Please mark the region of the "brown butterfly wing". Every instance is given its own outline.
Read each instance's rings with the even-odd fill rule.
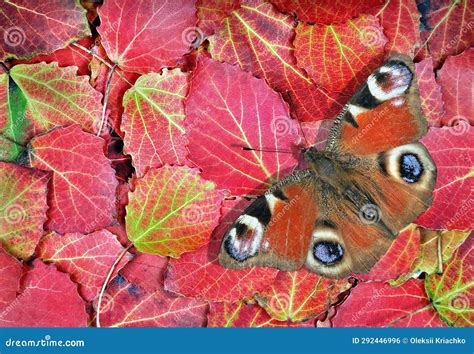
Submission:
[[[353,273],[367,273],[388,249],[400,230],[412,222],[429,207],[436,179],[436,168],[429,154],[421,144],[414,143],[395,148],[383,153],[369,155],[358,159],[357,164],[346,167],[349,172],[340,174],[342,188],[326,189],[322,194],[326,204],[325,212],[319,214],[305,266],[314,272],[327,277],[336,278],[347,276]],[[404,156],[416,156],[422,169],[403,175],[399,161]],[[340,253],[340,257],[332,259],[326,255],[334,255]],[[416,160],[411,160],[412,164],[416,164]]]
[[[293,271],[301,268],[305,262],[318,209],[318,184],[316,176],[308,170],[293,173],[277,184],[251,204],[233,224],[226,233],[223,239],[219,256],[219,262],[227,268],[240,269],[252,266],[268,266],[287,271]]]
[[[355,273],[367,273],[386,251],[401,229],[413,221],[430,206],[436,178],[436,167],[427,150],[416,141],[426,133],[427,125],[421,109],[414,68],[409,58],[399,56],[390,59],[374,72],[351,99],[336,120],[330,134],[326,150],[338,167],[336,186],[337,193],[327,193],[331,212],[325,216],[327,227],[314,233],[306,265],[312,271],[327,277],[340,277]],[[331,251],[342,254],[336,262],[329,263]],[[324,177],[325,171],[316,163],[312,167]],[[332,240],[324,248],[323,240]]]

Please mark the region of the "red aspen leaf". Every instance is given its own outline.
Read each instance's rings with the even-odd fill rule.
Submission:
[[[106,230],[102,230],[86,235],[78,233],[73,233],[62,235],[54,233],[49,233],[43,238],[38,246],[37,251],[38,256],[45,262],[53,262],[59,270],[69,274],[72,280],[79,285],[79,292],[86,301],[91,301],[96,297],[104,283],[108,274],[116,260],[123,250],[123,248],[112,233]],[[125,255],[114,268],[115,275],[128,261]]]
[[[466,239],[470,235],[471,231],[459,231],[455,230],[451,231],[437,231],[421,229],[420,232],[421,236],[420,243],[420,254],[412,265],[410,271],[391,283],[393,285],[401,284],[411,277],[414,278],[418,278],[423,273],[429,275],[442,272],[443,265],[439,263],[439,259],[443,263],[448,261],[456,250]],[[439,254],[439,252],[441,255],[441,260]]]
[[[22,264],[5,250],[0,245],[0,288],[2,289],[0,293],[0,319],[3,315],[3,311],[7,309],[9,304],[13,302],[15,299],[20,286],[20,277],[22,273]]]
[[[228,189],[236,195],[263,193],[270,186],[272,181],[279,179],[283,171],[293,168],[296,164],[296,158],[289,152],[299,143],[298,128],[296,122],[289,117],[288,108],[279,95],[271,90],[263,80],[255,78],[249,73],[241,71],[238,67],[216,62],[203,56],[198,64],[186,103],[186,119],[185,123],[188,140],[189,158],[202,169],[202,176],[217,183],[219,188]],[[243,151],[241,147],[264,148],[280,152]]]
[[[146,73],[150,71],[159,71],[164,67],[174,66],[178,58],[189,51],[191,43],[187,40],[188,32],[194,33],[197,20],[195,13],[195,0],[178,0],[166,2],[159,0],[143,2],[131,0],[106,1],[98,10],[101,21],[101,25],[97,28],[102,40],[102,44],[111,60],[126,71]]]
[[[124,140],[125,152],[131,155],[138,176],[143,176],[147,169],[160,167],[166,164],[183,164],[187,154],[185,132],[183,121],[185,117],[184,106],[184,100],[188,91],[188,75],[177,69],[169,71],[165,68],[161,74],[151,73],[140,77],[131,89],[126,92],[123,99],[124,113],[122,117],[122,130],[125,134]]]
[[[165,289],[180,295],[201,298],[207,301],[224,301],[231,302],[250,297],[256,292],[272,284],[278,272],[277,268],[253,267],[241,270],[233,270],[225,268],[218,263],[218,255],[222,238],[229,227],[251,202],[244,199],[239,198],[234,200],[224,200],[222,211],[223,217],[208,244],[203,245],[200,249],[195,252],[184,254],[178,259],[171,259],[169,265],[165,280]]]
[[[211,35],[217,30],[223,26],[224,19],[229,16],[229,15],[233,10],[237,10],[239,7],[239,0],[197,0],[196,4],[199,30],[200,28],[206,35]]]
[[[49,219],[45,226],[47,230],[55,231],[61,234],[71,232],[89,233],[109,225],[114,218],[115,210],[115,191],[118,183],[109,161],[103,154],[104,141],[96,136],[83,132],[80,126],[75,125],[65,128],[58,128],[35,138],[31,141],[29,155],[31,165],[36,168],[53,172],[49,188],[48,203],[50,207],[48,211]]]
[[[401,275],[409,272],[414,262],[420,254],[420,232],[414,224],[410,225],[402,231],[400,233],[392,244],[387,252],[374,266],[368,274],[355,274],[354,276],[364,281],[386,281],[396,279]]]
[[[447,327],[432,306],[425,292],[422,280],[411,279],[402,285],[397,287],[392,287],[387,283],[376,282],[360,283],[353,289],[348,297],[336,310],[336,314],[332,321],[334,327]]]
[[[331,92],[337,91],[351,94],[362,84],[375,68],[379,66],[383,59],[384,46],[387,40],[377,18],[367,15],[341,24],[331,25],[310,25],[303,23],[299,23],[296,29],[295,48],[295,55],[300,66],[304,68],[316,83]]]
[[[474,43],[474,13],[471,8],[472,4],[469,0],[433,0],[428,3],[429,8],[423,10],[422,15],[422,23],[424,23],[424,29],[420,34],[424,44],[434,60],[435,68],[439,68],[444,60],[449,56],[458,54],[472,46]]]
[[[288,321],[279,321],[272,318],[268,315],[264,309],[257,305],[241,303],[225,303],[211,303],[208,318],[208,327],[249,327],[253,328],[270,327],[314,327],[314,320],[310,321],[296,323]]]
[[[474,229],[474,209],[472,203],[474,196],[474,172],[473,168],[474,150],[472,143],[474,139],[474,127],[462,124],[458,127],[446,128],[431,128],[428,133],[421,141],[429,151],[437,167],[438,174],[433,196],[432,206],[416,220],[416,224],[428,229],[469,230]]]
[[[34,64],[42,62],[50,63],[53,62],[58,62],[59,67],[77,66],[77,75],[89,75],[89,64],[92,59],[92,55],[72,44],[68,46],[57,50],[50,54],[42,54],[34,57],[28,60],[13,60],[12,65],[25,64]],[[77,41],[78,44],[88,49],[91,49],[94,43],[92,37],[86,37]]]
[[[108,99],[108,108],[110,108],[110,124],[113,128],[119,135],[123,137],[123,133],[121,130],[121,120],[124,109],[122,103],[125,92],[131,88],[139,77],[140,75],[135,73],[125,72],[117,68],[113,76],[110,85],[110,89]]]
[[[474,238],[470,237],[460,246],[446,265],[443,274],[433,274],[428,276],[425,280],[425,285],[428,296],[441,317],[452,326],[459,327],[472,327],[474,324],[474,279],[473,269],[474,257],[473,244]]]
[[[279,13],[271,4],[256,0],[247,0],[238,11],[233,11],[230,16],[224,20],[224,27],[209,39],[210,43],[210,51],[214,59],[232,64],[237,64],[244,70],[252,73],[259,78],[264,78],[275,91],[282,93],[286,97],[290,95],[299,119],[303,121],[314,121],[335,116],[341,107],[338,96],[329,94],[315,85],[313,81],[297,65],[294,54],[293,44],[295,20],[290,16]]]
[[[32,267],[23,277],[21,281],[22,285],[22,291],[17,297],[0,316],[0,327],[86,327],[88,316],[85,310],[85,304],[78,293],[76,284],[71,281],[68,275],[57,270],[54,265],[46,265],[39,260],[35,260]]]
[[[335,23],[342,22],[366,12],[372,8],[382,4],[384,0],[369,0],[365,1],[349,0],[319,0],[316,2],[313,0],[295,0],[291,1],[283,0],[270,0],[270,2],[277,6],[280,11],[294,14],[302,21],[329,25]]]
[[[174,296],[161,289],[151,292],[146,291],[136,285],[129,283],[123,278],[119,276],[114,279],[105,292],[101,309],[100,322],[102,326],[107,327],[201,327],[205,326],[208,307],[206,303],[194,299]]]
[[[168,264],[168,258],[156,255],[146,254],[137,251],[132,260],[130,260],[120,272],[120,275],[124,277],[129,282],[138,285],[146,291],[153,292],[164,287],[164,277]]]
[[[58,63],[54,62],[49,64],[42,63],[27,65],[21,64],[14,67],[10,70],[10,75],[15,85],[12,89],[23,95],[26,102],[26,113],[15,118],[9,117],[9,121],[15,119],[14,123],[10,122],[13,127],[12,138],[16,143],[24,144],[34,136],[47,131],[56,126],[68,125],[76,123],[81,125],[86,130],[92,132],[97,131],[102,113],[101,94],[95,90],[89,85],[87,76],[76,77],[76,67],[59,68]],[[0,106],[0,109],[8,109],[12,107],[11,101],[6,105]],[[0,132],[4,131],[0,125]]]
[[[346,278],[336,280],[321,277],[303,268],[295,272],[287,272],[279,271],[273,284],[263,290],[259,291],[255,296],[259,304],[270,314],[272,318],[282,321],[302,322],[315,317],[328,309],[333,303],[337,302],[338,295],[350,288],[351,285]]]
[[[86,12],[78,2],[56,0],[45,2],[33,2],[26,0],[19,0],[14,2],[3,2],[0,14],[0,20],[3,30],[1,34],[0,57],[2,62],[9,57],[21,59],[29,59],[39,54],[50,53],[77,39],[90,35],[90,31],[86,16]]]
[[[420,95],[422,108],[425,115],[430,126],[439,127],[444,116],[444,100],[442,96],[440,85],[436,82],[432,60],[431,58],[427,58],[422,61],[415,64],[416,73]]]
[[[417,8],[416,2],[411,0],[389,0],[380,8],[375,8],[367,12],[379,18],[384,33],[389,40],[385,46],[385,51],[388,55],[401,53],[414,58],[414,50],[420,46],[421,42],[419,34],[419,22],[420,14]]]
[[[0,242],[7,251],[16,257],[27,260],[34,252],[36,246],[43,234],[43,225],[47,219],[46,212],[48,208],[47,203],[47,185],[50,178],[50,174],[26,168],[13,164],[0,162],[0,211]]]
[[[215,184],[200,177],[198,169],[193,169],[186,167],[175,167],[165,166],[159,169],[152,169],[142,178],[137,180],[134,192],[129,194],[129,203],[127,207],[126,225],[128,238],[140,252],[176,257],[184,253],[196,250],[206,243],[218,221],[220,207],[225,194],[221,191],[215,189]]]
[[[447,58],[443,66],[438,72],[437,80],[441,86],[442,95],[445,105],[446,115],[442,121],[443,125],[453,126],[458,124],[461,125],[474,125],[474,117],[472,113],[474,110],[474,100],[472,92],[473,82],[472,74],[474,71],[474,47],[456,56],[452,56]],[[462,129],[462,126],[457,128]]]

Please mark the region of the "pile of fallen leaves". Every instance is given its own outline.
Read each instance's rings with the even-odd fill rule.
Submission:
[[[473,3],[467,0],[380,0],[360,1],[338,0],[311,1],[259,0],[128,0],[82,1],[18,1],[0,4],[0,55],[3,59],[0,86],[0,326],[335,326],[472,326],[474,289],[472,249],[474,171],[473,84],[474,73]],[[323,147],[328,125],[355,89],[391,53],[404,53],[414,58],[423,105],[431,129],[422,140],[439,168],[432,207],[400,234],[388,252],[370,273],[337,280],[322,278],[308,271],[284,272],[269,268],[252,268],[238,271],[222,268],[216,259],[221,239],[227,227],[250,202],[247,196],[257,195],[297,166],[302,140],[297,117],[310,140]],[[246,146],[268,148],[279,153],[241,150]]]

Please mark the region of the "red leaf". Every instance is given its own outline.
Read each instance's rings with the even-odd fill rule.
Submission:
[[[0,246],[0,290],[1,288],[0,297],[0,319],[4,316],[4,312],[8,310],[8,305],[14,301],[20,286],[20,277],[22,273],[22,264],[16,259],[9,254]]]
[[[208,327],[314,327],[314,320],[310,321],[295,323],[287,321],[280,321],[273,319],[266,313],[264,309],[257,305],[246,304],[242,303],[211,303],[208,318]]]
[[[472,208],[472,199],[474,195],[474,175],[472,167],[474,162],[474,148],[472,144],[474,137],[474,127],[467,125],[460,125],[460,129],[454,128],[431,128],[428,133],[421,141],[427,148],[435,162],[438,172],[437,181],[434,189],[432,206],[415,222],[426,229],[469,230],[474,228],[474,208]]]
[[[4,248],[10,253],[16,257],[27,260],[34,252],[36,246],[43,234],[43,225],[47,219],[46,212],[48,208],[47,203],[47,186],[50,174],[25,168],[12,164],[0,162],[0,175],[2,176],[0,180],[0,240]]]
[[[270,0],[270,2],[276,5],[281,12],[293,13],[301,20],[307,22],[323,24],[331,24],[345,21],[360,14],[365,12],[371,8],[382,4],[384,0],[368,0],[364,1],[350,0],[319,0],[316,2],[313,0],[295,0],[291,1],[285,0]]]
[[[141,76],[135,83],[133,87],[125,93],[123,100],[125,111],[122,117],[122,130],[125,134],[124,142],[125,146],[125,152],[131,155],[138,176],[143,176],[147,169],[160,167],[166,164],[183,164],[187,153],[186,145],[187,141],[184,135],[185,131],[183,123],[185,117],[184,108],[184,99],[188,91],[188,75],[177,69],[170,71],[164,69],[161,75],[154,73]]]
[[[100,321],[102,326],[111,327],[202,327],[206,324],[207,304],[198,300],[194,299],[179,297],[175,297],[159,288],[153,292],[148,292],[133,284],[129,283],[119,276],[111,284],[107,289],[101,307],[101,312]]]
[[[431,58],[428,58],[415,64],[417,78],[421,101],[422,108],[430,126],[439,127],[444,116],[444,102],[439,84],[435,81],[435,75]]]
[[[153,292],[163,288],[164,284],[164,276],[168,263],[168,258],[164,257],[137,252],[132,260],[128,262],[124,268],[119,273],[129,282],[137,285],[149,292]]]
[[[382,63],[384,46],[387,41],[384,35],[378,19],[372,16],[367,16],[349,20],[345,23],[328,26],[322,25],[308,25],[300,22],[296,29],[295,48],[295,54],[299,65],[303,67],[314,80],[318,84],[330,91],[353,93],[358,86],[363,83],[376,67]]]
[[[315,121],[335,115],[341,107],[337,95],[331,95],[315,85],[297,65],[294,55],[293,43],[295,21],[291,16],[280,14],[271,4],[258,0],[247,0],[238,11],[233,11],[230,17],[225,19],[224,27],[210,38],[211,45],[210,50],[214,59],[238,65],[246,71],[251,72],[257,77],[265,79],[273,89],[285,95],[290,95],[300,121]]]
[[[279,271],[274,283],[270,286],[258,292],[255,296],[259,304],[274,318],[281,321],[286,320],[296,322],[305,321],[315,317],[328,309],[331,305],[337,301],[338,295],[351,287],[347,279],[343,279],[335,280],[321,277],[303,268],[295,272],[287,272]]]
[[[435,68],[439,68],[447,56],[456,55],[469,48],[474,42],[474,33],[473,28],[474,18],[474,14],[470,0],[432,0],[428,3],[429,8],[422,15],[422,23],[425,23],[424,30],[420,33],[423,40],[435,62]]]
[[[67,274],[58,271],[54,265],[46,265],[37,259],[33,264],[33,268],[29,269],[22,279],[22,286],[23,290],[17,297],[0,316],[0,327],[86,327],[88,316],[85,310],[85,304],[78,293],[76,284],[72,282]]]
[[[188,40],[188,33],[194,33],[197,20],[195,16],[195,1],[179,0],[164,2],[160,0],[153,0],[145,2],[130,0],[106,1],[98,10],[101,21],[101,25],[97,29],[102,39],[102,43],[110,59],[126,71],[146,73],[150,71],[159,71],[164,67],[174,66],[178,58],[188,52],[191,44]]]
[[[201,178],[197,169],[191,169],[187,167],[175,167],[165,166],[159,169],[150,170],[143,178],[137,180],[134,192],[130,194],[127,209],[126,224],[128,237],[137,249],[142,252],[177,257],[186,252],[194,251],[206,243],[218,221],[220,207],[224,196],[223,192],[215,189],[215,184]]]
[[[110,108],[110,124],[119,135],[123,137],[123,133],[120,126],[121,124],[121,119],[124,109],[122,104],[124,95],[126,91],[130,89],[139,77],[140,75],[133,73],[121,71],[120,69],[116,69],[111,81],[107,107]]]
[[[251,296],[256,292],[271,284],[274,280],[278,270],[271,268],[254,267],[241,270],[232,270],[225,268],[218,263],[218,255],[222,238],[229,227],[250,203],[242,198],[234,200],[225,200],[222,210],[224,216],[219,225],[215,230],[209,243],[204,245],[197,251],[183,255],[178,259],[171,259],[165,280],[165,289],[184,296],[196,297],[211,301],[226,301],[231,302]]]
[[[472,114],[474,107],[474,100],[472,92],[473,88],[472,72],[474,71],[474,48],[471,48],[459,55],[447,58],[441,70],[438,71],[438,76],[437,80],[441,86],[442,95],[445,105],[446,114],[442,122],[445,125],[452,126],[458,124],[462,124],[467,125],[468,121],[472,125],[474,125],[474,115]]]
[[[59,49],[48,55],[39,55],[29,60],[13,60],[11,65],[26,64],[33,64],[43,62],[49,63],[54,62],[58,62],[59,67],[77,66],[77,75],[89,75],[89,64],[93,57],[88,53],[72,44],[71,43],[68,47]],[[92,37],[86,37],[76,42],[78,44],[90,50],[94,43]]]
[[[78,233],[66,234],[62,236],[55,233],[50,233],[43,238],[37,249],[38,256],[45,262],[51,262],[55,264],[59,270],[69,274],[74,282],[79,283],[79,290],[81,295],[85,300],[90,301],[96,297],[104,283],[111,268],[121,252],[123,248],[112,233],[106,230],[102,230],[89,234],[85,235]],[[115,274],[129,261],[125,255],[114,268]]]
[[[44,2],[33,2],[26,0],[18,0],[13,3],[9,2],[3,2],[0,14],[0,21],[4,30],[1,37],[3,41],[0,47],[0,60],[10,57],[25,59],[31,58],[39,54],[50,53],[77,39],[90,35],[90,31],[86,16],[86,12],[78,2],[55,0]]]
[[[198,21],[199,19],[198,25],[201,30],[208,35],[211,35],[217,30],[223,26],[224,19],[229,16],[232,11],[239,9],[239,0],[228,0],[224,1],[220,0],[197,0],[196,4]]]
[[[57,128],[46,134],[34,138],[30,144],[30,161],[32,166],[43,170],[52,171],[53,175],[50,184],[50,193],[48,197],[48,203],[50,207],[48,214],[49,218],[45,228],[59,233],[74,232],[88,233],[107,226],[112,222],[115,212],[115,189],[118,184],[109,160],[103,154],[103,140],[93,135],[83,132],[78,124],[67,128]]]
[[[420,233],[415,225],[411,225],[400,233],[392,244],[387,252],[374,266],[368,274],[356,274],[355,277],[364,281],[386,281],[396,279],[401,275],[409,272],[414,262],[420,254]]]
[[[388,41],[385,47],[385,51],[388,55],[393,54],[404,54],[413,57],[415,48],[420,46],[419,23],[420,14],[417,8],[416,2],[412,0],[390,0],[385,3],[381,9],[376,8],[368,12],[379,18],[384,33],[388,39]]]
[[[230,189],[233,194],[256,194],[264,191],[271,185],[271,181],[280,179],[280,174],[296,165],[296,159],[288,153],[299,141],[296,124],[289,116],[287,107],[280,96],[267,87],[264,81],[256,78],[248,73],[240,71],[238,67],[216,62],[202,56],[195,73],[186,105],[186,129],[189,142],[188,146],[190,159],[201,168],[203,177],[216,182],[221,189]],[[242,147],[264,148],[282,152],[242,151]]]
[[[444,327],[446,326],[432,307],[430,302],[424,290],[423,281],[419,280],[411,279],[402,285],[397,287],[392,287],[387,283],[372,282],[368,283],[359,283],[351,292],[348,298],[337,308],[337,312],[332,322],[334,327]]]

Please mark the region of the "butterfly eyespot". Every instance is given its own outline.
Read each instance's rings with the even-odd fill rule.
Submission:
[[[337,242],[326,241],[322,241],[315,244],[313,248],[313,254],[314,258],[320,262],[325,265],[332,265],[340,261],[343,257],[344,251],[341,245]]]
[[[408,183],[414,183],[418,181],[423,173],[423,167],[417,155],[408,153],[400,155],[399,165],[400,177]]]

